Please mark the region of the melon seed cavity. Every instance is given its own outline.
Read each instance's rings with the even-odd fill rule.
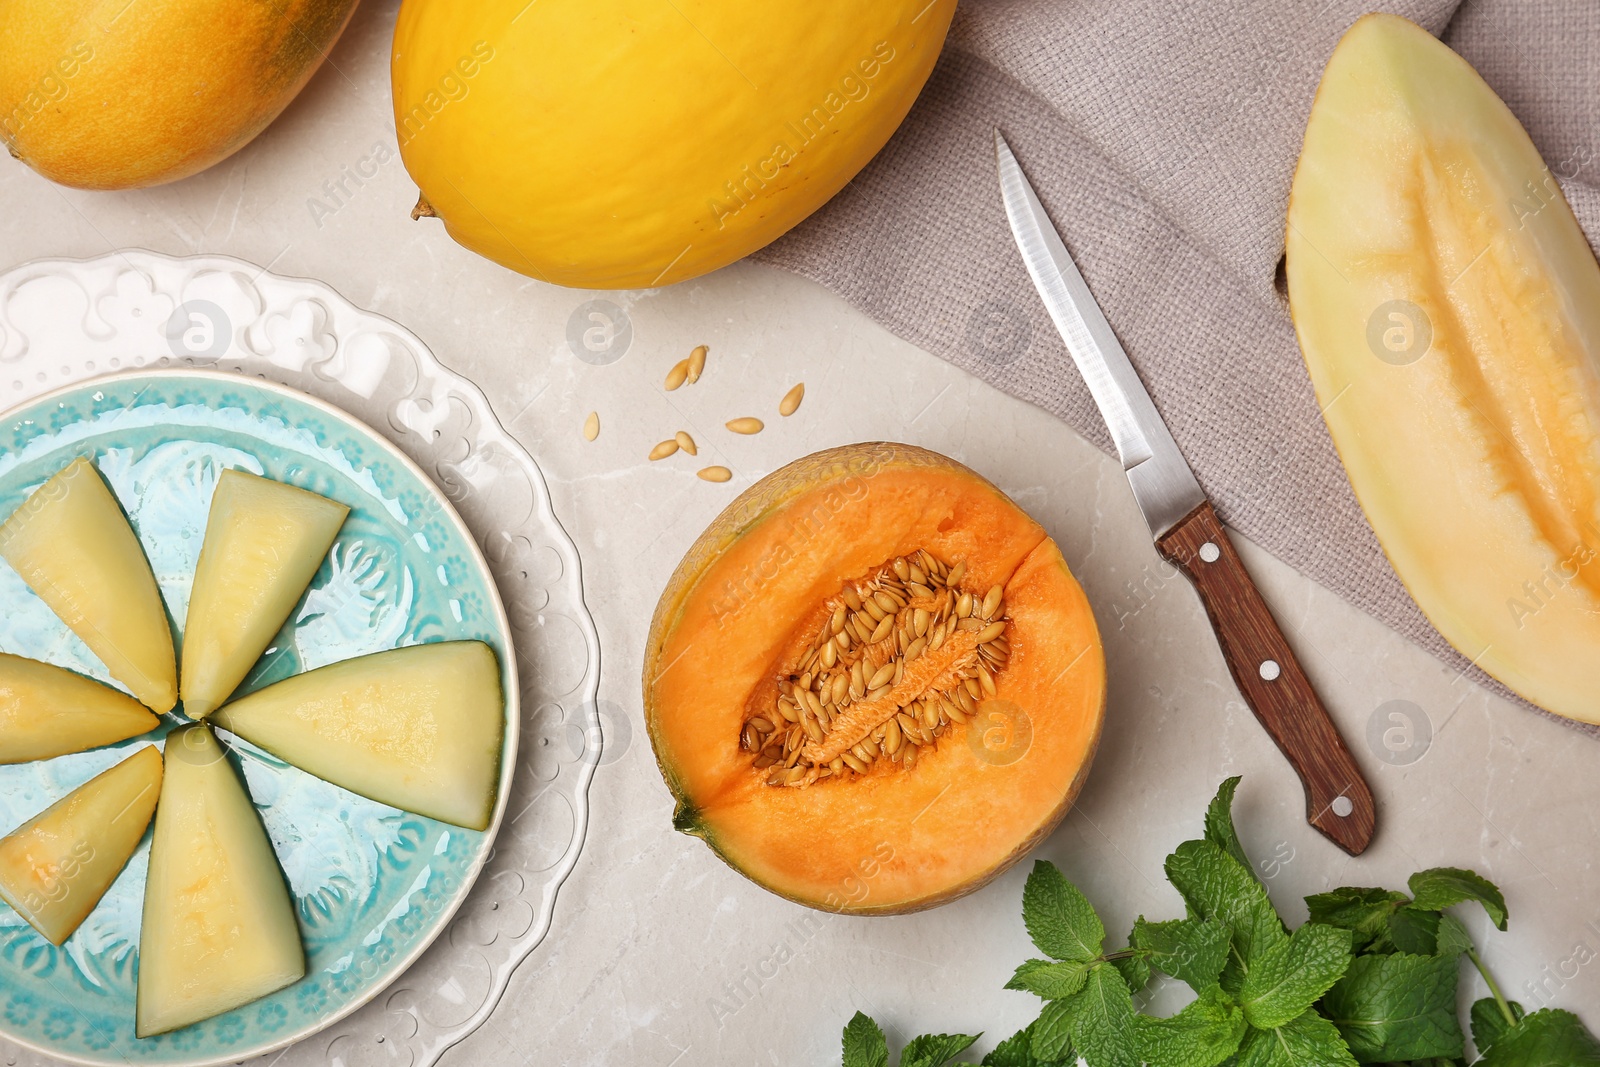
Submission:
[[[751,766],[771,786],[804,787],[830,777],[853,779],[866,775],[902,772],[914,767],[919,750],[932,747],[976,714],[979,702],[996,694],[996,679],[1008,664],[1010,648],[1001,586],[980,593],[962,587],[967,568],[961,561],[951,565],[922,550],[891,561],[865,580],[847,583],[829,603],[831,610],[799,661],[780,669],[776,697],[770,708],[756,708],[742,723],[736,743],[751,756]]]

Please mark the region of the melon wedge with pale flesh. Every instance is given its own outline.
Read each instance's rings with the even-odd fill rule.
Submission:
[[[1550,712],[1600,723],[1600,267],[1557,183],[1515,116],[1465,61],[1421,28],[1395,15],[1369,15],[1353,25],[1330,58],[1311,114],[1288,211],[1286,268],[1293,319],[1324,416],[1358,499],[1395,570],[1430,621],[1461,653],[1515,691]]]
[[[0,764],[11,764],[52,758],[126,740],[154,729],[161,720],[132,697],[71,671],[42,662],[0,652]]]
[[[0,528],[0,555],[105,665],[110,674],[151,710],[160,713],[172,710],[177,698],[177,674],[170,625],[153,573],[138,538],[100,474],[87,459],[79,457],[34,492]]]
[[[60,946],[83,922],[118,876],[141,840],[157,804],[163,774],[160,751],[148,745],[81,786],[0,840],[0,896],[50,942]]]
[[[202,719],[225,701],[266,650],[320,568],[349,510],[346,506],[305,490],[230,468],[221,475],[215,489],[184,628],[180,695],[186,716]]]
[[[193,724],[171,732],[166,741],[166,771],[157,812],[145,892],[137,985],[136,1034],[143,1038],[178,1029],[231,1010],[283,988],[304,976],[305,958],[292,900],[263,824],[234,767],[206,724]]]
[[[501,675],[494,650],[479,641],[455,641],[400,648],[326,666],[261,689],[227,705],[212,715],[210,721],[310,774],[378,802],[478,831],[488,828],[496,800],[505,723]]]

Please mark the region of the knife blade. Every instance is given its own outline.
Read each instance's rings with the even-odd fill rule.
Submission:
[[[1361,770],[1297,660],[1115,334],[1005,139],[995,130],[997,162],[1005,212],[1025,266],[1105,422],[1158,551],[1185,573],[1197,590],[1241,695],[1300,777],[1305,790],[1307,822],[1353,856],[1369,845],[1377,824],[1374,799]]]

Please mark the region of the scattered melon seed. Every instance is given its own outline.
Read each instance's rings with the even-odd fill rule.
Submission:
[[[652,461],[664,459],[676,453],[680,449],[677,440],[666,440],[657,444],[651,451],[648,458]]]
[[[793,415],[801,405],[805,390],[804,382],[797,384],[786,393],[780,402],[779,411],[781,416],[786,417]]]
[[[684,359],[675,364],[667,374],[664,384],[666,391],[674,391],[683,385],[688,378],[689,372],[689,359]]]
[[[692,385],[698,381],[704,370],[708,353],[708,346],[700,345],[693,349],[688,359],[687,382]]]
[[[597,438],[600,431],[600,423],[598,412],[593,411],[588,414],[583,425],[583,435],[587,441],[594,442]]]
[[[707,467],[698,471],[698,477],[707,481],[720,483],[729,481],[732,475],[730,470],[724,466],[717,465]]]
[[[692,437],[686,431],[680,430],[675,433],[675,440],[678,445],[683,451],[692,456],[697,456],[697,447]]]
[[[740,417],[726,422],[726,428],[733,432],[746,435],[751,435],[761,432],[764,428],[764,424],[760,419],[752,417]]]

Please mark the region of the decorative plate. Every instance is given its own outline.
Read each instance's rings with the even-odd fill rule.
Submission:
[[[44,1062],[29,1049],[88,1063],[228,1063],[295,1043],[274,1062],[429,1064],[488,1017],[515,966],[547,932],[556,890],[575,861],[585,831],[587,786],[599,757],[598,644],[582,598],[575,550],[553,516],[540,472],[494,419],[477,388],[441,367],[414,337],[390,321],[356,310],[319,283],[285,280],[218,256],[179,261],[132,251],[85,262],[33,263],[0,277],[0,396],[30,401],[0,420],[0,518],[70,455],[91,453],[138,527],[174,618],[182,619],[213,477],[222,466],[241,466],[357,503],[313,589],[246,687],[372,650],[445,637],[481,637],[502,651],[512,719],[502,784],[499,840],[363,801],[239,743],[247,780],[296,896],[308,957],[308,977],[284,991],[218,1018],[155,1040],[131,1036],[133,977],[146,845],[68,945],[56,951],[7,909],[0,911],[0,1031],[16,1045],[7,1061]],[[99,664],[10,571],[0,567],[0,647],[106,677]],[[124,754],[115,748],[0,771],[0,812],[7,830]],[[187,367],[220,367],[315,390],[398,439],[392,444],[332,405],[235,373],[188,373]],[[59,383],[137,367],[173,369],[108,377],[60,390]],[[396,445],[427,461],[419,471]],[[466,517],[458,519],[429,476]]]

